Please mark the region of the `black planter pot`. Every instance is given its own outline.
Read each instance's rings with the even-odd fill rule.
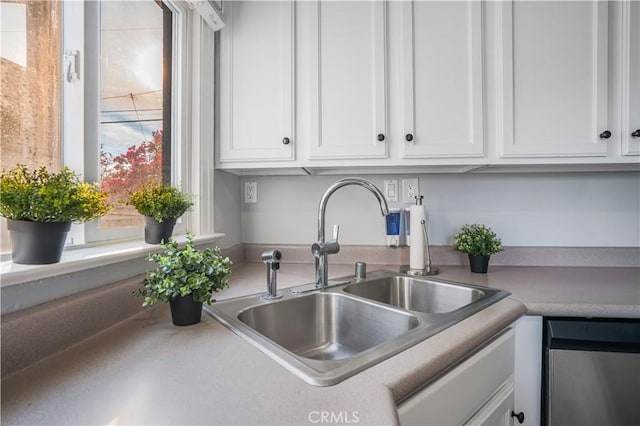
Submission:
[[[469,254],[468,257],[469,257],[470,267],[471,272],[478,273],[487,273],[490,257],[490,255],[482,256]]]
[[[149,244],[158,244],[162,242],[167,242],[172,235],[175,224],[176,224],[177,218],[166,218],[161,222],[156,221],[153,217],[149,217],[145,216],[144,219],[145,226],[144,230],[145,238],[145,242]]]
[[[195,324],[200,322],[202,313],[203,303],[194,301],[193,297],[190,293],[189,295],[180,297],[170,301],[170,306],[173,324],[177,326],[186,326]]]
[[[7,219],[7,227],[10,233],[10,238],[12,246],[12,262],[19,264],[50,264],[59,262],[62,254],[67,235],[71,226],[71,222],[36,222],[15,220]]]

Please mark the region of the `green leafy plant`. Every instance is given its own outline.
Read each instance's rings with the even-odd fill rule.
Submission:
[[[472,255],[483,256],[494,254],[503,250],[501,241],[491,229],[481,224],[465,224],[460,231],[454,235],[454,239],[453,248],[458,251]]]
[[[136,296],[144,298],[143,306],[152,305],[159,302],[165,303],[181,296],[192,294],[195,302],[213,303],[212,294],[228,286],[227,276],[231,273],[230,267],[232,263],[228,257],[221,257],[219,248],[198,250],[194,247],[193,234],[187,234],[187,244],[181,248],[175,240],[171,239],[166,243],[161,244],[163,252],[151,254],[147,259],[158,264],[157,269],[147,272],[142,288],[134,292]]]
[[[129,195],[128,204],[134,206],[139,213],[145,216],[152,217],[157,221],[161,223],[164,219],[171,218],[178,218],[191,209],[193,203],[189,194],[180,191],[175,187],[168,185],[153,183],[146,183],[140,188]]]
[[[80,222],[89,221],[106,214],[112,207],[108,200],[108,194],[100,189],[98,184],[80,182],[78,175],[65,166],[59,173],[51,173],[44,167],[31,171],[24,165],[18,165],[9,171],[3,170],[0,176],[0,215],[8,219],[38,222],[66,222],[73,221]]]

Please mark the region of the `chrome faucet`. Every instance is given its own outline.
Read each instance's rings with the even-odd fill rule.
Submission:
[[[312,252],[315,257],[315,284],[316,288],[326,288],[328,283],[328,255],[338,253],[340,249],[338,241],[339,225],[334,225],[332,241],[325,242],[325,218],[326,206],[329,199],[334,192],[343,186],[352,185],[360,186],[372,192],[380,204],[382,215],[385,216],[389,214],[388,204],[382,192],[371,182],[365,179],[353,177],[349,177],[337,181],[327,189],[320,200],[318,212],[318,242],[312,245]]]

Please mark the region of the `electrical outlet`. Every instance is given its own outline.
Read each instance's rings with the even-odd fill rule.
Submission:
[[[398,181],[396,180],[385,180],[384,183],[384,194],[388,202],[397,202],[398,200]]]
[[[402,179],[402,203],[415,203],[415,196],[420,195],[419,186],[419,181],[416,177],[412,179]]]
[[[247,203],[257,203],[257,198],[258,194],[257,189],[257,182],[244,182],[244,202]]]

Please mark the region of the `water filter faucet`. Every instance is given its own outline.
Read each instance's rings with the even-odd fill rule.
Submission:
[[[371,182],[365,179],[354,177],[349,177],[337,181],[327,189],[321,198],[318,210],[318,241],[312,245],[312,252],[315,258],[315,276],[314,283],[316,288],[326,289],[328,285],[328,255],[338,253],[340,248],[338,242],[338,228],[334,227],[334,237],[333,241],[325,242],[325,215],[327,203],[332,194],[337,190],[345,186],[352,185],[359,186],[371,192],[379,202],[382,215],[385,216],[389,214],[389,210],[387,202],[381,191]]]

